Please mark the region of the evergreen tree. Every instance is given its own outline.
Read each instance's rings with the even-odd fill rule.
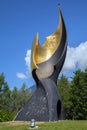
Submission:
[[[1,74],[0,75],[0,121],[7,121],[12,120],[13,116],[13,115],[10,111],[11,96],[10,98],[11,95],[11,92],[7,83],[5,80],[5,77],[3,73]]]
[[[11,106],[11,111],[15,113],[16,114],[17,113],[19,109],[18,108],[18,103],[20,99],[18,99],[18,90],[16,86],[15,86],[11,93],[11,104],[10,108]]]
[[[71,89],[71,93],[72,97],[71,95],[71,100],[72,104],[71,107],[72,115],[71,113],[72,119],[81,119],[79,120],[87,119],[87,68],[83,73],[81,70],[77,70],[74,74],[75,74],[73,78],[72,79]]]
[[[13,91],[12,89],[11,97],[12,101],[11,102],[11,106],[13,113],[14,111],[16,115],[17,113],[29,99],[30,98],[30,94],[26,84],[24,82],[19,90],[18,91],[17,87],[14,87]]]
[[[19,90],[18,90],[16,86],[15,86],[13,90],[10,90],[8,84],[5,80],[5,77],[3,72],[1,75],[0,73],[0,122],[4,121],[8,121],[12,120],[17,113],[28,100],[29,100],[30,96],[30,92],[28,88],[24,82],[22,86]]]
[[[20,101],[21,106],[23,106],[29,99],[31,95],[30,96],[30,92],[26,84],[27,83],[23,83],[19,91],[19,98],[22,97]]]

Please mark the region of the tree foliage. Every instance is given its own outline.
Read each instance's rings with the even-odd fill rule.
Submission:
[[[74,76],[72,78],[71,82],[69,81],[68,80],[64,75],[62,75],[58,82],[58,89],[59,89],[62,100],[63,103],[65,108],[66,114],[66,118],[69,119],[75,119],[82,120],[87,119],[87,69],[84,71],[78,70],[74,72]]]
[[[72,78],[71,87],[71,100],[70,100],[72,103],[71,107],[72,113],[72,115],[71,115],[73,119],[87,119],[87,71],[86,69],[83,73],[81,70],[77,70],[74,74],[74,77]]]
[[[23,84],[19,90],[18,90],[16,86],[15,86],[13,90],[10,90],[8,85],[6,81],[5,82],[5,77],[3,73],[0,75],[0,122],[12,120],[17,113],[22,107],[24,104],[24,103],[28,101],[30,97],[30,92],[25,83]]]

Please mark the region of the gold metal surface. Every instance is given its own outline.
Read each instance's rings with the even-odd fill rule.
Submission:
[[[34,68],[38,68],[38,65],[37,67],[35,59],[36,49],[36,45],[37,47],[39,42],[38,41],[38,32],[35,37],[32,45],[31,58],[31,67],[33,71]]]
[[[39,44],[38,37],[38,33],[37,33],[35,38],[33,42],[32,48],[31,59],[31,64],[32,70],[36,68],[38,68],[38,64],[42,63],[46,61],[52,57],[52,56],[56,51],[60,43],[62,34],[62,24],[63,26],[62,15],[59,7],[60,20],[59,25],[59,26],[55,32],[51,35],[47,37],[46,38],[45,42],[42,46]]]

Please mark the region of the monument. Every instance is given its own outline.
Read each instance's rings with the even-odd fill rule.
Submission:
[[[60,20],[59,25],[56,31],[51,35],[47,37],[46,38],[45,43],[41,46],[38,39],[38,32],[33,42],[32,48],[31,61],[32,75],[36,83],[36,86],[37,88],[35,92],[30,99],[21,110],[20,110],[15,119],[16,120],[31,121],[29,120],[34,119],[37,121],[55,121],[64,119],[63,108],[62,101],[61,100],[57,86],[57,82],[58,76],[61,70],[65,60],[67,48],[67,37],[66,28],[64,22],[64,21],[60,7],[59,6],[59,10]]]

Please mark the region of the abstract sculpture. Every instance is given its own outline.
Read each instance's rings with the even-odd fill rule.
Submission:
[[[33,77],[36,82],[37,89],[30,99],[21,110],[18,114],[15,120],[29,120],[34,119],[37,121],[54,121],[63,119],[63,109],[61,100],[57,87],[57,79],[60,72],[62,68],[63,64],[65,60],[66,53],[67,47],[67,43],[66,41],[67,37],[66,30],[62,14],[60,8],[59,6],[59,9],[60,19],[59,26],[55,32],[56,33],[54,33],[46,38],[45,43],[41,46],[39,43],[38,38],[38,34],[36,34],[36,36],[33,42],[31,58],[31,63],[32,73]]]

